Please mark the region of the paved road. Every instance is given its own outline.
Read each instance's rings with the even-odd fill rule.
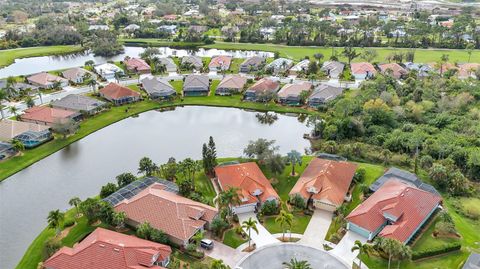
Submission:
[[[330,250],[330,253],[345,261],[347,264],[351,265],[358,255],[358,251],[356,251],[352,252],[351,249],[354,245],[354,241],[358,240],[363,243],[365,243],[367,239],[363,237],[358,234],[351,231],[347,231],[347,232],[340,242],[337,245],[334,249]],[[362,264],[362,268],[364,268],[368,269],[369,268]]]
[[[205,253],[208,256],[214,259],[221,260],[223,260],[225,264],[229,265],[232,269],[233,268],[235,267],[237,262],[243,258],[247,253],[232,248],[224,244],[214,240],[214,248],[211,250],[206,250]]]
[[[258,235],[253,229],[251,232],[251,237],[252,241],[256,244],[257,248],[259,248],[263,246],[280,242],[274,236],[267,231],[263,225],[261,225],[256,216],[253,212],[249,213],[246,213],[238,214],[239,222],[240,224],[249,219],[250,218],[257,221],[257,223]],[[244,232],[248,235],[248,231],[244,228]]]
[[[316,209],[306,229],[302,238],[299,242],[301,244],[324,250],[323,247],[324,240],[330,226],[333,216],[332,212],[324,211],[326,210]]]

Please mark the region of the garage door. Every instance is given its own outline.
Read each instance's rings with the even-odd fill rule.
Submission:
[[[233,212],[236,214],[238,214],[250,212],[254,212],[255,210],[255,205],[253,204],[251,205],[247,205],[236,207],[233,208]]]
[[[335,211],[336,207],[332,205],[324,203],[323,203],[320,201],[314,201],[314,204],[315,208],[320,209],[321,209],[331,212]]]

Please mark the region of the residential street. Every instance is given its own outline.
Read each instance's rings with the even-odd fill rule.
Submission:
[[[319,249],[323,249],[323,245],[324,239],[328,231],[333,216],[332,212],[324,211],[326,210],[316,209],[306,229],[302,238],[298,243],[309,246]]]

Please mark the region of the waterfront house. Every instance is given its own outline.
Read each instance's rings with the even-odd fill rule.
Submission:
[[[377,236],[395,239],[405,244],[409,243],[415,235],[434,213],[439,207],[442,200],[441,196],[430,193],[419,189],[405,182],[394,180],[390,180],[384,184],[361,204],[356,207],[346,218],[347,222],[347,229],[360,235],[371,241]]]
[[[93,115],[99,112],[105,108],[106,103],[97,99],[78,94],[70,94],[60,99],[51,102],[51,106],[54,108],[67,110],[74,111],[89,115]]]
[[[33,85],[45,89],[49,89],[53,88],[58,85],[58,86],[63,87],[68,86],[68,80],[64,78],[45,72],[42,72],[37,74],[27,77],[28,84],[29,83]]]
[[[267,78],[262,78],[254,84],[248,88],[244,95],[244,100],[249,101],[254,101],[265,102],[271,100],[275,95],[279,89],[280,83],[271,79]]]
[[[265,63],[265,58],[263,57],[258,56],[254,56],[246,59],[241,63],[240,68],[239,67],[240,72],[246,73],[256,71],[261,69]]]
[[[414,186],[420,189],[431,193],[437,195],[441,195],[432,185],[425,183],[421,180],[414,174],[408,171],[393,167],[388,169],[385,173],[369,186],[369,190],[372,192],[376,192],[383,185],[390,180],[394,180],[401,181]]]
[[[35,106],[24,111],[24,113],[20,117],[21,121],[34,123],[42,125],[52,126],[57,123],[66,122],[70,120],[77,121],[81,119],[81,114],[74,111],[70,111],[62,109],[53,108],[46,106]]]
[[[88,29],[90,31],[98,31],[96,30],[108,31],[109,29],[110,28],[106,25],[90,25]]]
[[[105,64],[98,65],[94,67],[95,72],[99,75],[104,79],[110,82],[115,81],[117,73],[120,76],[124,76],[124,71],[119,67],[114,64],[109,63],[105,63]]]
[[[380,70],[381,73],[385,75],[390,74],[393,78],[398,79],[404,78],[406,76],[407,72],[407,70],[403,68],[403,67],[396,63],[387,63],[383,64],[379,64],[378,66]]]
[[[210,71],[225,71],[229,69],[231,64],[232,58],[231,56],[221,55],[220,56],[216,56],[212,58],[208,66]]]
[[[49,126],[41,125],[33,123],[10,120],[0,120],[0,141],[10,141],[13,139],[19,140],[27,148],[31,148],[39,145],[53,138]]]
[[[371,63],[365,62],[361,62],[357,63],[351,63],[351,74],[354,76],[356,80],[363,80],[372,78],[375,76],[377,72],[375,68]]]
[[[151,68],[149,64],[144,61],[143,59],[139,58],[128,58],[124,60],[124,64],[125,64],[127,70],[134,73],[141,74],[148,74],[151,72]]]
[[[163,58],[158,58],[159,62],[159,63],[164,65],[166,69],[166,72],[172,73],[177,71],[177,66],[173,60],[172,58],[168,57],[161,57]]]
[[[307,100],[308,106],[313,107],[317,107],[326,103],[334,99],[343,93],[343,88],[333,86],[326,84],[321,84],[316,87],[308,98]]]
[[[183,86],[183,95],[186,96],[207,96],[209,93],[210,82],[208,76],[191,74],[191,75],[186,76]]]
[[[99,92],[100,96],[111,102],[115,105],[121,105],[138,101],[141,97],[139,93],[124,86],[120,85],[116,83],[109,83],[107,86],[99,90]]]
[[[293,75],[297,75],[302,72],[306,72],[308,69],[309,63],[310,65],[310,61],[309,59],[305,59],[294,65],[290,70],[290,74]]]
[[[243,91],[244,88],[247,81],[247,78],[243,76],[239,75],[229,75],[231,76],[227,76],[219,83],[215,92],[215,94],[220,95],[231,95],[235,93],[239,93]]]
[[[130,24],[124,28],[124,31],[129,32],[134,32],[140,29],[141,27],[139,25],[135,24]]]
[[[298,195],[303,198],[308,205],[311,205],[316,208],[326,210],[332,212],[342,205],[344,201],[350,201],[350,196],[348,194],[351,183],[357,167],[356,164],[345,161],[338,161],[318,158],[314,158],[309,164],[290,192],[290,198]]]
[[[151,99],[166,99],[173,98],[176,94],[176,92],[172,86],[166,79],[157,77],[150,76],[143,79],[142,80],[142,87],[144,91],[148,94]]]
[[[175,25],[162,25],[157,28],[158,31],[167,33],[171,35],[175,35],[177,31],[177,26]]]
[[[215,168],[216,180],[221,190],[225,191],[232,188],[237,188],[240,199],[240,205],[231,205],[232,212],[236,214],[248,212],[255,212],[261,209],[262,205],[268,201],[274,201],[278,204],[280,198],[268,180],[255,162],[249,162],[247,163],[222,165]]]
[[[95,79],[95,75],[93,73],[82,68],[76,67],[77,68],[72,68],[62,72],[62,76],[66,79],[73,83],[78,84],[79,84],[83,83],[86,77],[90,76],[94,79]]]
[[[202,58],[196,56],[190,55],[191,56],[186,56],[182,57],[182,65],[184,65],[188,64],[192,65],[194,69],[198,71],[202,69],[203,67],[203,63]]]
[[[166,185],[155,183],[132,197],[121,202],[114,207],[115,212],[125,212],[127,216],[127,224],[131,226],[135,227],[147,221],[153,228],[164,231],[168,236],[171,242],[180,246],[186,246],[190,241],[191,237],[198,232],[209,228],[210,223],[218,214],[218,210],[215,208],[178,195],[168,190]]]
[[[308,92],[311,90],[312,84],[309,82],[299,82],[301,83],[286,84],[282,87],[278,93],[278,102],[284,104],[297,106],[302,104],[301,96],[303,92]]]
[[[328,77],[334,79],[338,79],[343,72],[344,70],[345,64],[342,63],[337,61],[325,61],[322,66],[321,69],[321,71],[325,72]]]
[[[12,144],[5,142],[0,142],[0,161],[4,160],[17,154],[18,152],[13,146]]]
[[[79,243],[71,247],[63,247],[43,263],[43,268],[50,269],[104,269],[108,268],[123,269],[140,269],[144,268],[159,269],[164,269],[169,263],[172,251],[170,246],[138,238],[132,235],[128,235],[109,230],[102,228],[97,228]]]
[[[279,58],[274,60],[273,61],[265,66],[266,71],[267,70],[271,70],[273,74],[276,74],[287,71],[288,69],[292,67],[293,63],[293,61],[289,59],[283,58]]]

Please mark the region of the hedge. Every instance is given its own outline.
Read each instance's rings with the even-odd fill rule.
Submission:
[[[454,242],[449,244],[428,249],[418,251],[414,251],[412,254],[412,260],[416,260],[427,257],[434,256],[450,252],[460,250],[461,248],[461,243],[459,242]]]

